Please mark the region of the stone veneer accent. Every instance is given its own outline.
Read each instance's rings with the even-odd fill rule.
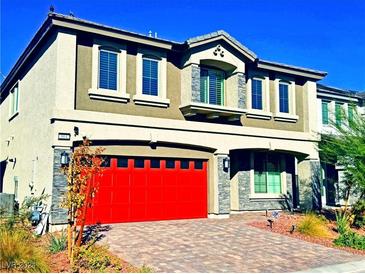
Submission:
[[[250,171],[239,171],[237,175],[238,175],[238,184],[239,206],[239,210],[264,210],[268,209],[272,210],[274,209],[279,210],[283,209],[287,210],[291,210],[293,205],[292,204],[292,174],[288,173],[286,177],[287,191],[286,195],[283,194],[283,199],[274,199],[250,198],[251,189],[250,188]]]
[[[299,200],[300,208],[304,210],[317,210],[322,208],[321,199],[321,169],[320,162],[316,160],[304,160],[298,165],[299,179],[299,190],[300,195]]]
[[[50,214],[51,218],[50,219],[51,224],[63,224],[67,223],[67,210],[61,207],[61,203],[66,191],[67,185],[67,181],[65,175],[61,171],[61,165],[60,160],[62,151],[66,151],[70,156],[71,150],[69,149],[54,149],[54,158],[53,177],[52,198],[52,202]]]
[[[237,74],[238,94],[238,108],[246,109],[246,83],[245,74],[240,72],[238,73]]]
[[[229,214],[230,212],[230,170],[225,170],[223,165],[224,159],[229,157],[226,155],[217,155],[217,162],[218,168],[217,166],[218,172],[218,183],[217,181],[218,187],[218,214]]]
[[[193,65],[195,64],[191,65],[191,74],[192,78],[191,79],[192,83],[191,90],[192,90],[191,97],[192,95],[191,101],[194,102],[201,102],[200,93],[200,67],[197,65]]]

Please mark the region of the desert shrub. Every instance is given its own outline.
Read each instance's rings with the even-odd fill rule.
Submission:
[[[352,213],[354,216],[354,223],[353,221],[354,226],[361,228],[365,226],[365,199],[359,199],[352,207]]]
[[[350,230],[350,216],[345,212],[336,212],[336,217],[337,229],[338,233],[343,234]]]
[[[143,265],[139,268],[138,268],[136,272],[139,273],[151,273],[155,271],[152,269],[152,268],[145,265]]]
[[[85,269],[89,269],[98,272],[102,272],[108,269],[121,270],[122,266],[119,259],[109,253],[107,247],[98,245],[93,245],[89,246],[81,246],[77,254],[76,262],[77,266]]]
[[[334,240],[334,244],[338,246],[342,246],[349,247],[361,250],[365,250],[365,236],[362,236],[350,230],[346,232],[341,234],[340,235],[338,238]]]
[[[4,270],[8,272],[48,272],[49,268],[47,263],[45,259],[46,257],[38,247],[34,245],[32,233],[22,228],[15,228],[11,230],[2,227],[0,230],[0,270]]]
[[[66,249],[67,245],[67,238],[65,233],[63,231],[61,235],[58,235],[52,234],[50,238],[49,245],[49,251],[52,253],[57,253]]]
[[[300,220],[297,227],[299,232],[305,235],[311,236],[322,237],[327,237],[329,236],[329,232],[326,223],[326,219],[322,216],[317,215],[314,213],[307,213],[302,220]]]

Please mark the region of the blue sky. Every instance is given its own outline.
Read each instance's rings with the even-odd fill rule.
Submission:
[[[157,32],[159,37],[177,41],[183,41],[190,37],[221,29],[226,31],[257,54],[259,58],[326,71],[328,75],[321,83],[338,87],[365,91],[365,0],[278,0],[274,1],[264,0],[210,0],[148,1],[78,0],[1,0],[1,72],[6,76],[36,31],[45,19],[50,5],[54,4],[56,12],[68,14],[71,10],[77,17],[145,34],[150,30]]]

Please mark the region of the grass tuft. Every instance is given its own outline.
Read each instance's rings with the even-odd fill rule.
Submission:
[[[330,235],[329,231],[326,224],[327,222],[325,218],[317,215],[314,213],[309,213],[304,216],[304,217],[298,224],[298,231],[302,234],[310,236],[319,237],[329,237]]]

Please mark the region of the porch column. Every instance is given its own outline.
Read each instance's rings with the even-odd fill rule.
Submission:
[[[71,153],[71,148],[67,147],[62,148],[61,147],[57,148],[54,148],[53,176],[52,195],[52,202],[50,212],[50,224],[53,225],[67,224],[67,209],[60,207],[66,192],[67,184],[66,176],[61,172],[61,153],[65,151],[70,157]]]
[[[215,154],[214,157],[215,180],[214,185],[215,191],[215,198],[214,215],[228,215],[230,212],[230,170],[229,166],[224,166],[225,162],[228,163],[230,159],[228,154],[221,153],[223,154]]]
[[[192,64],[191,67],[191,93],[192,91],[191,97],[191,101],[194,102],[199,102],[201,101],[200,94],[200,67],[196,64]]]
[[[321,200],[321,168],[320,161],[316,159],[306,159],[298,163],[298,168],[299,190],[299,204],[301,209],[310,210],[317,210],[321,209],[322,205]]]

